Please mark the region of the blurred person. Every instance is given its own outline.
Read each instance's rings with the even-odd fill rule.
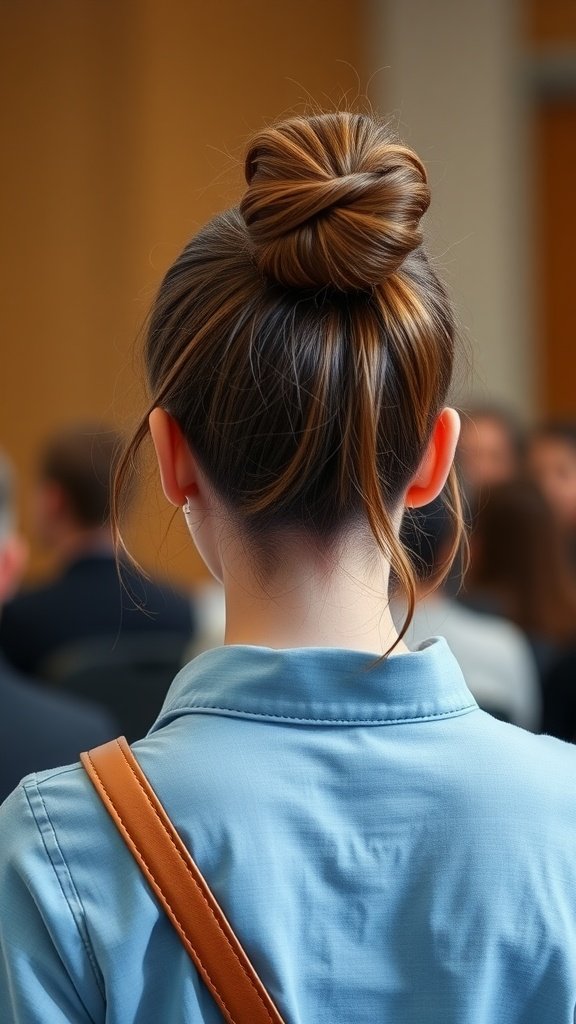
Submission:
[[[576,584],[565,558],[560,533],[548,503],[534,484],[529,481],[518,481],[493,487],[480,502],[475,516],[471,540],[471,560],[465,583],[465,600],[479,609],[503,615],[518,626],[529,639],[539,668],[541,682],[557,657],[566,649],[576,645]]]
[[[22,778],[32,772],[54,768],[63,763],[77,759],[79,752],[89,746],[109,740],[116,734],[117,724],[101,709],[60,696],[49,694],[22,677],[9,666],[0,648],[0,803],[10,793]],[[26,546],[16,532],[14,520],[11,470],[4,456],[0,454],[0,619],[2,605],[17,585],[26,559]]]
[[[521,429],[516,419],[509,410],[494,404],[472,406],[462,414],[462,425],[457,454],[457,461],[466,492],[472,497],[481,490],[496,484],[516,478],[520,473],[524,439]]]
[[[533,432],[528,446],[527,459],[528,468],[533,478],[550,504],[565,538],[569,557],[576,567],[576,424],[567,422],[550,422],[539,427]]]
[[[0,627],[0,642],[7,658],[20,672],[50,677],[53,660],[75,643],[99,638],[111,649],[122,637],[160,632],[173,634],[181,639],[182,651],[190,640],[194,629],[191,601],[175,588],[144,576],[124,562],[119,575],[113,548],[110,521],[110,489],[113,470],[121,445],[121,438],[115,431],[98,424],[78,424],[66,428],[48,441],[40,455],[35,500],[35,517],[39,539],[57,558],[56,578],[22,592],[6,605]]]
[[[439,498],[429,506],[407,512],[403,520],[401,539],[413,561],[418,580],[415,610],[406,635],[407,644],[414,650],[430,636],[444,636],[457,660],[469,687],[480,707],[502,719],[533,731],[539,730],[541,716],[541,699],[539,681],[535,661],[527,641],[521,631],[502,617],[482,614],[466,607],[446,594],[445,584],[440,581],[451,547],[453,523],[443,500]]]
[[[445,640],[427,641],[417,652],[408,651],[390,616],[387,585],[392,570],[412,612],[415,574],[398,536],[403,509],[429,504],[448,484],[456,515],[455,543],[462,524],[452,463],[459,429],[458,413],[445,405],[454,360],[455,324],[450,301],[424,248],[420,224],[431,200],[424,165],[373,115],[334,112],[270,125],[251,140],[246,158],[247,190],[239,206],[218,215],[191,240],[166,273],[151,313],[145,349],[150,400],[119,468],[117,490],[136,467],[134,455],[151,432],[166,499],[180,509],[196,546],[227,595],[225,644],[196,658],[176,677],[157,723],[132,749],[116,743],[69,768],[26,780],[0,810],[0,1017],[4,1024],[142,1024],[232,1021],[428,1024],[533,1024],[572,1020],[576,998],[576,752],[573,747],[497,720],[479,709]],[[103,804],[93,766],[103,758],[121,766],[120,777],[140,789],[142,771],[167,812],[182,840],[177,867],[190,870],[190,850],[256,971],[240,979],[257,1015],[210,995],[213,978],[199,955],[189,955],[174,908],[164,912],[154,869],[144,878],[126,842],[115,797]],[[189,879],[181,894],[185,903],[194,892]]]

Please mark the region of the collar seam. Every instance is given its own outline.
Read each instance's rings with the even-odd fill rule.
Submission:
[[[347,718],[303,717],[286,714],[278,714],[226,707],[218,705],[195,705],[167,708],[162,716],[180,712],[184,713],[221,712],[228,713],[243,717],[270,720],[279,720],[285,722],[313,723],[318,724],[352,724],[356,725],[383,724],[390,724],[406,722],[418,722],[449,717],[463,713],[478,710],[477,701],[472,702],[443,712],[436,712],[426,715],[404,716],[392,718]]]

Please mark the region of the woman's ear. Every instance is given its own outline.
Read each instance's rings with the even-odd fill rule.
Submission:
[[[149,425],[159,467],[163,490],[168,501],[177,506],[183,506],[189,497],[196,495],[198,491],[198,473],[196,461],[177,422],[169,413],[160,407],[155,407],[149,417]]]
[[[445,408],[437,418],[427,449],[418,469],[407,490],[405,498],[405,506],[414,508],[427,505],[439,495],[444,486],[453,462],[460,431],[460,418],[455,409]]]

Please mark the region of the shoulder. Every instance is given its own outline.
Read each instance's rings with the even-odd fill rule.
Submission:
[[[41,727],[80,730],[77,741],[82,742],[89,736],[92,743],[101,742],[100,735],[106,733],[107,738],[116,725],[106,711],[97,704],[93,704],[47,688],[45,683],[23,675],[0,659],[0,692],[2,699],[4,713],[19,711],[23,716],[34,715],[39,721]]]
[[[474,736],[470,737],[469,756],[477,762],[477,769],[471,773],[478,791],[490,804],[505,806],[507,815],[513,818],[521,817],[526,821],[533,821],[539,829],[546,829],[546,822],[554,829],[556,838],[561,837],[563,828],[571,827],[570,838],[576,841],[576,792],[574,786],[576,771],[576,746],[547,735],[537,735],[515,725],[497,720],[484,712],[477,712],[477,723]]]
[[[574,773],[576,769],[576,746],[545,734],[536,735],[520,728],[504,723],[498,723],[499,727],[506,731],[503,737],[510,745],[510,752],[512,756],[516,750],[523,754],[525,759],[533,762],[533,774],[540,776],[543,769],[549,769],[550,773],[549,781],[557,788],[559,780],[562,785],[562,789],[576,800],[576,791],[574,787]],[[544,783],[549,780],[543,779]]]
[[[29,707],[39,714],[45,715],[53,723],[58,735],[65,735],[78,751],[102,743],[114,737],[118,732],[118,724],[105,708],[96,703],[77,699],[60,693],[45,693],[41,691],[31,693],[32,687],[27,687]]]
[[[31,684],[15,675],[0,670],[0,703],[3,711],[0,720],[0,800],[14,788],[22,777],[35,770],[50,768],[76,761],[80,750],[87,749],[111,739],[118,731],[117,725],[103,709],[76,701]]]
[[[61,629],[65,617],[62,613],[62,594],[60,581],[55,583],[22,592],[4,606],[0,618],[0,647],[10,662],[27,673],[32,673],[48,648],[53,642],[53,638]]]
[[[111,845],[116,846],[116,833],[82,766],[78,763],[26,776],[0,807],[0,894],[2,890],[2,877],[9,868],[19,865],[27,876],[30,865],[35,865],[36,881],[41,887],[43,879],[49,886],[55,876],[75,918],[80,912],[77,886],[73,880],[75,864],[83,864],[92,871],[96,870],[104,848],[104,837],[109,837]]]
[[[65,830],[80,835],[87,822],[87,814],[82,812],[82,802],[91,807],[93,801],[89,792],[89,781],[83,779],[79,767],[69,766],[62,768],[27,776],[0,806],[0,912],[10,901],[10,887],[15,877],[26,879],[26,886],[32,890],[32,895],[40,901],[51,892],[55,884],[61,889],[65,902],[72,910],[73,916],[77,917],[77,899],[61,844],[61,829],[56,827],[51,810],[58,809],[58,816],[65,814]]]
[[[105,994],[103,980],[86,914],[87,895],[78,884],[76,866],[85,862],[89,873],[95,873],[101,853],[97,828],[106,828],[106,822],[98,819],[99,810],[78,767],[72,766],[26,778],[0,807],[0,948],[0,1017],[6,1009],[10,1019],[27,1020],[60,1020],[63,1005],[67,1008],[66,1019],[82,1022],[103,1019]],[[77,853],[70,859],[72,835]],[[98,907],[98,886],[92,899]]]
[[[5,604],[2,611],[2,625],[22,621],[29,621],[30,616],[50,607],[54,594],[58,594],[62,582],[58,579],[50,583],[22,591]]]

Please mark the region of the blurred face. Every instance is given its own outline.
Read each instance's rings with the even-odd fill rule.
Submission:
[[[529,468],[537,484],[547,499],[561,525],[570,528],[576,527],[576,449],[568,442],[555,438],[540,438],[532,442],[529,454]]]
[[[55,482],[39,479],[36,483],[33,501],[32,514],[33,527],[37,538],[42,545],[50,548],[55,542],[59,533],[66,506],[65,497],[61,489]]]
[[[28,547],[22,538],[10,530],[7,534],[0,536],[0,604],[11,598],[16,592],[25,568],[28,554]]]
[[[518,461],[515,447],[507,429],[499,420],[487,416],[474,419],[463,419],[461,439],[459,447],[459,461],[465,483],[474,490],[512,480],[518,473]]]

